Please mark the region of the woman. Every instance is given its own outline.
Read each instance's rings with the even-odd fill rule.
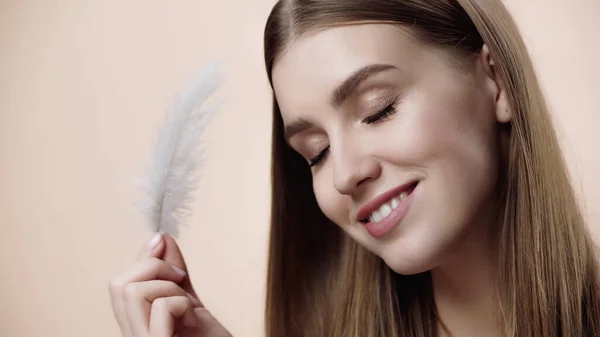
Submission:
[[[272,214],[266,320],[267,336],[600,336],[600,287],[595,249],[579,210],[540,89],[524,45],[511,18],[499,0],[294,0],[277,2],[265,28],[265,61],[274,96]],[[186,267],[173,239],[164,236],[153,250],[145,250],[140,261],[128,275],[116,278],[111,287],[116,314],[125,336],[224,336],[229,335],[198,302],[187,278],[169,266]]]

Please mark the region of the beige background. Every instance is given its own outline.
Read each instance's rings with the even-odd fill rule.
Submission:
[[[143,219],[132,206],[139,194],[128,181],[142,173],[158,123],[189,76],[214,57],[223,60],[229,69],[227,81],[217,95],[228,100],[205,136],[209,159],[194,206],[194,214],[180,239],[196,288],[207,306],[237,336],[261,336],[268,215],[270,122],[269,93],[262,60],[262,29],[273,0],[232,1],[182,0],[178,1],[0,0],[0,336],[119,336],[112,314],[107,290],[108,280],[128,266],[149,235]],[[596,0],[547,1],[537,0],[506,1],[521,26],[555,115],[561,138],[595,237],[600,237],[600,163],[597,128],[600,122],[596,100],[600,91],[600,3]]]

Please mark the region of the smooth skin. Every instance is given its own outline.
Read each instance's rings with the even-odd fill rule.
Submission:
[[[185,262],[180,250],[174,239],[170,236],[165,234],[155,234],[140,252],[135,262],[122,274],[110,281],[110,291],[113,310],[123,337],[231,337],[230,333],[212,316],[199,299],[190,281]]]
[[[487,46],[479,54],[461,55],[422,43],[412,37],[406,28],[385,24],[338,26],[307,33],[291,42],[273,67],[273,84],[290,146],[310,164],[315,197],[323,213],[357,242],[384,260],[391,269],[400,274],[414,274],[431,270],[436,307],[442,320],[455,337],[499,336],[495,309],[493,280],[495,261],[493,226],[498,217],[493,213],[502,155],[506,151],[507,129],[511,116],[506,94]],[[383,237],[370,236],[357,215],[359,210],[379,195],[412,181],[418,181],[405,217]],[[355,79],[363,69],[377,69]]]

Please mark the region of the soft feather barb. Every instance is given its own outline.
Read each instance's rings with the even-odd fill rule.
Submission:
[[[150,165],[147,170],[147,178],[142,182],[146,198],[143,204],[143,210],[149,217],[149,223],[152,230],[167,233],[177,237],[184,218],[191,213],[190,204],[192,200],[192,194],[197,187],[200,172],[205,160],[204,153],[198,148],[199,142],[205,130],[217,107],[206,107],[202,105],[205,101],[221,83],[221,69],[217,63],[211,63],[202,70],[178,97],[158,133]]]

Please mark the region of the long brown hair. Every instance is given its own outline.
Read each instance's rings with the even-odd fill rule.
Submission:
[[[290,0],[277,2],[266,24],[264,40],[266,70],[270,81],[273,65],[293,39],[311,30],[337,25],[377,22],[387,22],[405,27],[421,42],[467,55],[480,52],[483,44],[487,44],[505,88],[512,113],[508,159],[502,173],[500,224],[498,231],[499,261],[497,283],[501,324],[507,336],[600,336],[600,293],[596,252],[577,203],[543,97],[525,46],[511,17],[499,0]],[[439,322],[433,300],[430,273],[407,276],[395,274],[381,260],[352,240],[326,218],[318,207],[313,191],[310,171],[302,158],[286,145],[283,136],[283,124],[277,101],[273,95],[272,174],[272,208],[266,308],[266,328],[268,337],[321,336],[345,337],[406,336],[436,336]]]

